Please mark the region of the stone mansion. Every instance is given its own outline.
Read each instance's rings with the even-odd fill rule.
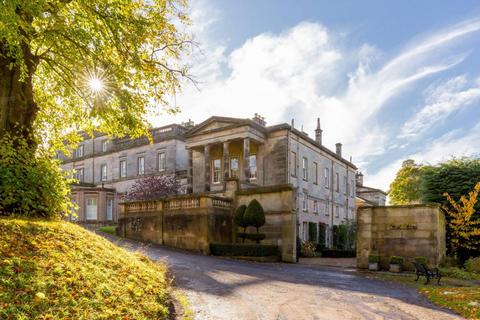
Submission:
[[[322,132],[318,118],[314,138],[286,123],[267,126],[263,118],[257,114],[251,119],[247,119],[213,116],[197,125],[190,123],[174,124],[150,130],[154,143],[149,143],[146,138],[132,139],[111,139],[98,133],[94,138],[86,136],[70,159],[59,153],[64,169],[74,169],[79,183],[72,187],[73,199],[78,205],[77,218],[79,222],[102,223],[117,222],[119,215],[119,202],[136,180],[148,175],[174,174],[184,187],[186,194],[212,194],[225,197],[227,181],[237,180],[239,190],[263,187],[288,186],[294,190],[292,210],[296,218],[296,235],[305,240],[309,239],[309,223],[326,226],[326,244],[331,243],[331,227],[356,217],[356,166],[342,156],[342,145],[337,142],[335,152],[322,145]]]

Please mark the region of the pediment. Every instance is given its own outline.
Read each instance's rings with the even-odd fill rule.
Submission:
[[[188,135],[196,135],[213,131],[221,130],[223,128],[229,128],[244,125],[250,122],[246,119],[229,118],[217,117],[212,117],[198,125],[189,132]]]

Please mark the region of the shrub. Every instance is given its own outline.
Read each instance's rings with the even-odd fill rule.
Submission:
[[[36,150],[28,145],[25,141],[18,138],[11,138],[6,134],[0,141],[0,215],[16,214],[24,216],[49,218],[60,217],[69,214],[75,208],[70,198],[70,189],[69,184],[75,180],[68,177],[72,174],[63,172],[60,167],[60,162],[48,151],[41,147]]]
[[[317,224],[313,222],[309,222],[308,227],[309,225],[309,240],[315,243],[317,243]]]
[[[225,256],[247,256],[258,257],[277,256],[279,255],[278,246],[274,245],[252,244],[221,244],[212,243],[210,246],[210,250],[212,255]]]
[[[245,211],[247,207],[245,206],[247,205],[241,205],[236,209],[235,214],[234,221],[236,225],[242,228],[243,228],[243,232],[239,233],[237,233],[237,236],[242,239],[242,242],[244,242],[246,237],[246,232],[245,234],[246,229],[248,226],[245,221],[244,216]]]
[[[258,229],[264,225],[265,223],[265,214],[263,208],[259,202],[255,199],[253,199],[249,204],[246,209],[244,214],[244,218],[245,222],[248,226],[252,226],[256,228],[258,234]]]
[[[351,222],[347,222],[333,227],[333,244],[334,248],[339,249],[351,249],[355,248],[356,229],[356,225]]]
[[[380,256],[378,255],[369,255],[369,258],[368,259],[369,263],[379,263],[380,261]]]
[[[465,264],[465,269],[469,272],[479,273],[480,275],[480,257],[476,257],[474,258],[472,257],[467,260]]]
[[[316,247],[314,243],[310,241],[303,241],[302,244],[301,253],[303,257],[311,257],[315,256],[315,249]]]
[[[420,264],[422,264],[427,265],[428,263],[428,261],[426,257],[424,257],[418,256],[420,257],[416,257],[415,256],[414,261]]]
[[[403,265],[405,261],[406,260],[402,257],[398,256],[391,256],[390,259],[390,264]]]
[[[356,257],[356,251],[354,250],[348,250],[330,249],[326,249],[318,250],[318,244],[317,246],[317,251],[320,251],[322,257],[342,258],[349,258]]]
[[[266,237],[267,236],[263,233],[249,233],[245,234],[246,238],[253,241],[256,241],[256,243],[260,243],[260,241],[265,239]]]
[[[134,185],[130,188],[125,196],[125,201],[132,201],[155,200],[178,194],[182,192],[182,188],[174,175],[162,175],[158,176],[150,176],[139,179],[135,181]]]

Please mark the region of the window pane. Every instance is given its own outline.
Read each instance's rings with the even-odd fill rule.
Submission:
[[[221,170],[221,160],[219,159],[214,159],[213,162],[213,172],[212,179],[213,183],[218,183],[220,182]]]
[[[250,177],[251,178],[253,179],[257,177],[257,170],[256,155],[250,155],[249,159]]]
[[[159,171],[163,171],[166,170],[166,157],[165,153],[159,153],[158,160],[159,161],[158,165]]]
[[[127,174],[126,170],[127,170],[126,166],[126,162],[127,161],[124,160],[120,161],[120,177],[126,177]]]
[[[144,173],[144,157],[139,157],[138,160],[138,173],[139,175],[143,175]]]
[[[231,158],[230,161],[230,177],[234,178],[238,178],[239,168],[239,163],[238,158]]]

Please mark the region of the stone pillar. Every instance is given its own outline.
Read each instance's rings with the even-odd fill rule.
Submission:
[[[223,162],[224,176],[224,180],[228,178],[229,178],[230,174],[229,152],[229,142],[223,142]]]
[[[205,145],[204,148],[204,161],[205,167],[204,165],[205,171],[205,188],[204,188],[206,192],[210,191],[211,175],[211,166],[210,151],[210,147],[209,145]]]
[[[246,182],[249,182],[250,176],[250,139],[248,138],[244,138],[243,143],[243,148],[244,162],[243,167],[244,165],[244,177]]]
[[[190,148],[188,148],[187,151],[188,158],[187,185],[187,193],[191,194],[192,192],[193,194],[193,150]]]

